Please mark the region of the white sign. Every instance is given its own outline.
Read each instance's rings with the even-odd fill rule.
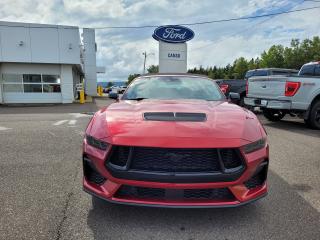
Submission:
[[[162,73],[186,73],[187,71],[187,44],[185,43],[169,43],[161,41],[159,41],[159,72]]]

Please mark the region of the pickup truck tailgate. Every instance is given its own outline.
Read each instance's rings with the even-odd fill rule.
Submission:
[[[274,99],[284,96],[285,92],[285,87],[287,79],[286,77],[277,76],[273,76],[271,77],[254,77],[249,79],[248,82],[248,92],[247,97]]]

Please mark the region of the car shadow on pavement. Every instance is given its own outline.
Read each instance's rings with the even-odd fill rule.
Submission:
[[[303,120],[299,121],[295,120],[282,120],[278,122],[273,122],[267,121],[263,123],[264,126],[271,127],[288,131],[296,133],[310,136],[315,137],[319,137],[320,139],[320,130],[312,129],[308,128],[306,124],[305,124]]]
[[[236,208],[210,209],[177,209],[136,207],[112,204],[101,201],[96,202],[88,214],[87,223],[93,234],[95,239],[209,239],[316,239],[320,234],[319,224],[320,214],[301,197],[296,192],[288,183],[271,171],[269,177],[269,183],[270,189],[269,194],[266,198],[251,204]]]

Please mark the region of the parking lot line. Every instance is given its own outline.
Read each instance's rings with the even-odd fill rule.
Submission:
[[[69,120],[68,124],[71,125],[75,125],[77,121],[78,120]]]
[[[12,129],[13,128],[8,128],[0,126],[0,131],[3,131]]]
[[[69,120],[61,120],[56,122],[52,125],[56,126],[60,125],[68,121]]]

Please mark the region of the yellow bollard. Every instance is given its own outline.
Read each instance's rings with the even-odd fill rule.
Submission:
[[[84,90],[80,90],[80,99],[79,100],[80,104],[84,104],[85,103],[85,99]]]
[[[103,87],[101,86],[99,86],[100,92],[100,96],[103,96]]]

